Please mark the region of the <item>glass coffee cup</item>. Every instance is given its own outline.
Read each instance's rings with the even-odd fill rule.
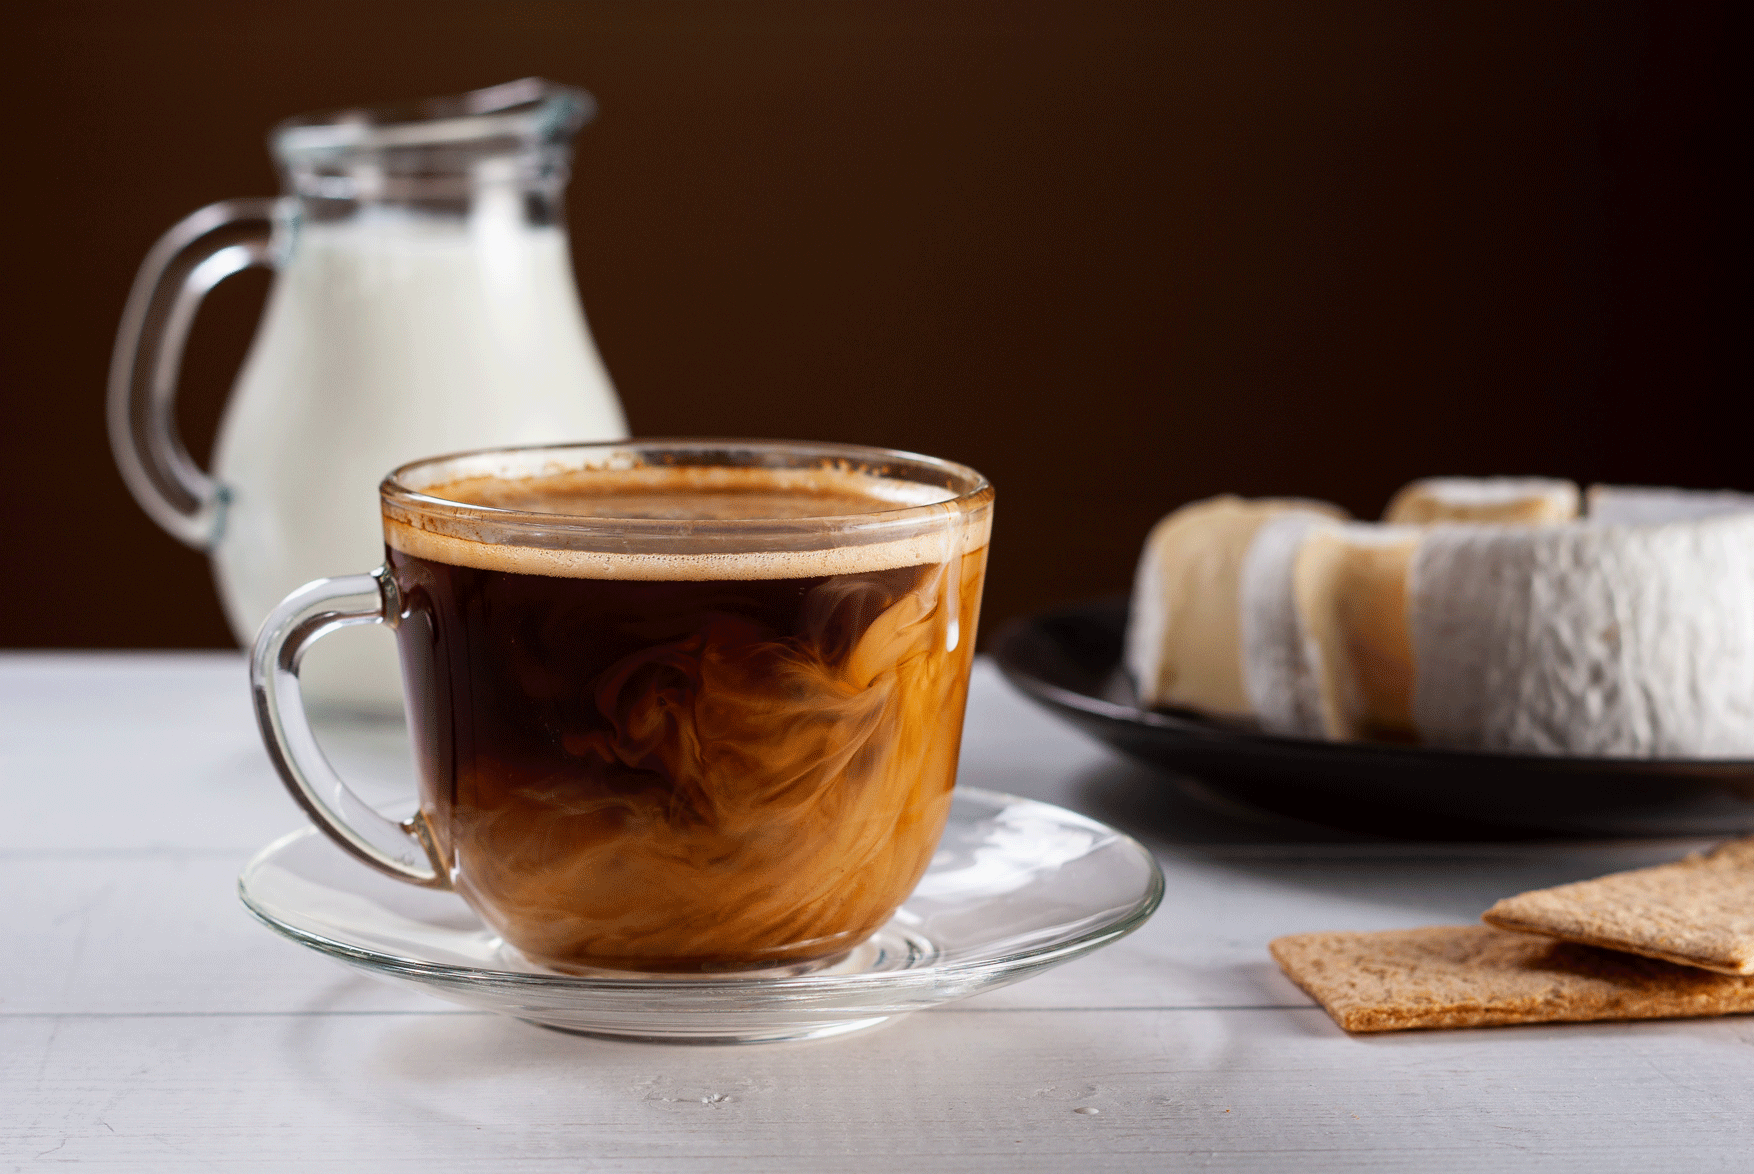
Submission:
[[[800,972],[832,961],[878,930],[913,889],[933,855],[950,806],[991,523],[993,488],[971,468],[913,454],[853,446],[780,442],[661,440],[491,450],[419,461],[399,468],[380,485],[387,563],[372,573],[317,581],[291,594],[266,621],[252,652],[252,686],[265,743],[287,787],[320,828],[360,861],[412,884],[456,890],[504,940],[534,962],[565,972]],[[395,629],[420,786],[419,812],[400,824],[370,809],[333,771],[313,738],[299,695],[298,663],[313,641],[344,626],[373,623]]]

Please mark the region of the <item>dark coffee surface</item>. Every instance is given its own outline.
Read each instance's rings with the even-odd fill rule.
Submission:
[[[660,580],[565,578],[449,564],[391,548],[388,559],[404,602],[398,633],[426,811],[449,857],[457,887],[510,942],[546,964],[662,970],[788,962],[838,953],[875,931],[917,882],[937,842],[952,790],[985,550],[965,554],[956,568],[926,564],[816,577]]]

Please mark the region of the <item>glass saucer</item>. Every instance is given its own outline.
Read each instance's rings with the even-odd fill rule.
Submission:
[[[463,1005],[586,1034],[677,1042],[738,1043],[822,1037],[874,1026],[887,1018],[1007,985],[1116,941],[1144,923],[1162,899],[1163,877],[1151,855],[1139,843],[1093,820],[1051,805],[987,791],[958,788],[940,848],[912,896],[877,935],[838,961],[808,971],[693,975],[564,974],[533,965],[486,928],[460,898],[394,881],[359,864],[311,827],[281,838],[257,854],[240,875],[239,896],[253,915],[285,936],[372,975]]]

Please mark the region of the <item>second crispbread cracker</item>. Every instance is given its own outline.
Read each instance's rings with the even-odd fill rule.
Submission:
[[[1268,947],[1288,976],[1319,1002],[1343,1029],[1360,1032],[1564,1021],[1700,1017],[1754,1011],[1754,978],[1730,977],[1650,959],[1483,926],[1446,926],[1370,933],[1311,933],[1279,938]]]
[[[1620,950],[1732,975],[1754,975],[1754,837],[1726,843],[1707,855],[1693,855],[1677,862],[1526,893],[1500,901],[1482,916],[1487,924]]]

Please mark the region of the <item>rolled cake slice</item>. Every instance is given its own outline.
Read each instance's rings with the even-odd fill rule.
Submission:
[[[1228,495],[1186,505],[1160,521],[1149,534],[1137,570],[1125,642],[1124,660],[1143,706],[1181,706],[1225,716],[1247,716],[1254,712],[1243,682],[1239,600],[1243,561],[1258,530],[1272,518],[1290,513],[1319,518],[1345,517],[1343,510],[1326,503],[1295,499],[1248,500]]]
[[[1245,684],[1263,728],[1273,733],[1338,740],[1369,738],[1409,740],[1414,736],[1412,708],[1415,666],[1407,619],[1408,574],[1422,531],[1414,527],[1299,523],[1286,517],[1264,527],[1250,550],[1242,578]]]
[[[1298,556],[1294,586],[1308,646],[1315,654],[1327,738],[1342,740],[1365,738],[1411,740],[1414,735],[1413,708],[1415,661],[1408,623],[1407,594],[1410,566],[1424,531],[1415,527],[1354,524],[1311,535]]]
[[[1396,492],[1383,514],[1383,522],[1391,524],[1420,524],[1458,521],[1545,524],[1573,521],[1579,513],[1579,491],[1576,484],[1567,480],[1531,477],[1433,477],[1413,481]]]
[[[1529,753],[1625,757],[1745,757],[1754,755],[1754,512],[1734,512],[1651,525],[1597,524],[1547,527],[1464,525],[1430,527],[1412,559],[1409,613],[1417,679],[1412,711],[1418,732],[1428,744]]]
[[[1298,556],[1313,531],[1336,528],[1342,524],[1331,517],[1299,511],[1276,515],[1260,527],[1247,551],[1241,572],[1240,621],[1244,684],[1249,702],[1263,729],[1280,735],[1323,738],[1327,729],[1318,656],[1311,651],[1298,606],[1295,571]]]

